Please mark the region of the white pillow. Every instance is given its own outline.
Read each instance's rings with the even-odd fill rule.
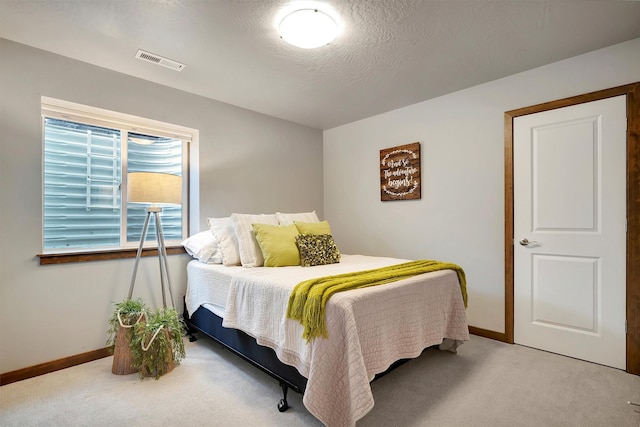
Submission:
[[[238,243],[231,219],[230,217],[223,218],[206,218],[211,232],[217,242],[222,258],[222,264],[226,266],[231,266],[240,265],[240,257]]]
[[[197,233],[187,238],[181,243],[189,255],[204,263],[222,263],[222,257],[216,239],[210,230]]]
[[[280,225],[287,225],[294,224],[295,221],[302,222],[320,222],[315,210],[314,211],[301,213],[285,213],[277,212],[276,215]]]
[[[242,214],[233,213],[231,218],[238,242],[241,264],[245,267],[257,267],[265,265],[263,255],[255,236],[252,224],[262,224],[279,225],[278,220],[275,214],[262,215]]]

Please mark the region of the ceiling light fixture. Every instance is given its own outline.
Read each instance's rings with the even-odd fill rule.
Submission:
[[[293,11],[285,16],[280,22],[279,27],[280,37],[288,43],[301,48],[310,49],[319,47],[330,43],[338,34],[338,25],[335,19],[328,14],[315,8],[307,8]]]

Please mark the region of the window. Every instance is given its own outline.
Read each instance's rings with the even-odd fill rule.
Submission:
[[[182,205],[165,205],[161,214],[164,237],[167,245],[177,245],[187,236],[189,215],[188,190],[193,179],[190,175],[190,150],[197,139],[197,131],[185,128],[43,97],[42,107],[43,125],[43,253],[100,251],[109,249],[138,248],[148,204],[126,203],[127,172],[158,172],[182,176]],[[146,240],[155,247],[155,224],[151,220]]]

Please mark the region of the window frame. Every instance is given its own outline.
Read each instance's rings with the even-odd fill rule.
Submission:
[[[183,163],[186,162],[186,169],[183,178],[183,210],[182,233],[185,238],[193,228],[197,229],[199,206],[199,130],[188,127],[80,104],[48,97],[41,96],[42,161],[41,170],[42,179],[41,194],[42,198],[41,209],[41,253],[37,254],[40,265],[135,257],[139,243],[122,241],[120,245],[102,248],[44,249],[44,203],[45,119],[50,118],[70,121],[132,132],[179,139],[186,143],[183,148]],[[144,243],[143,257],[157,255],[157,242],[153,241]],[[174,241],[167,245],[167,254],[186,253],[180,244]],[[121,157],[123,164],[123,174],[126,174],[126,153],[122,152]],[[123,202],[121,216],[126,215],[127,202]],[[126,189],[122,189],[122,199],[126,201]],[[121,234],[127,231],[121,229]]]

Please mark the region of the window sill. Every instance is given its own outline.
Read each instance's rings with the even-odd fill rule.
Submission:
[[[137,253],[137,248],[129,248],[127,249],[120,249],[104,251],[100,251],[64,253],[38,254],[39,261],[39,265],[44,265],[68,263],[106,260],[130,258],[135,258]],[[167,255],[186,254],[186,252],[182,246],[172,246],[166,248]],[[156,248],[143,248],[141,256],[157,256],[158,252]]]

